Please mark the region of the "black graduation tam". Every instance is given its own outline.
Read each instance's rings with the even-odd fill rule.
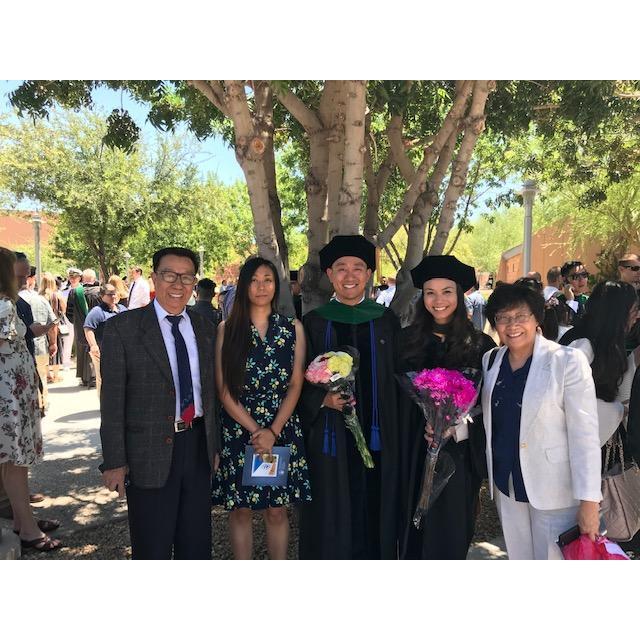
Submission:
[[[298,280],[298,275],[299,271],[297,270],[290,270],[290,273],[289,278],[290,282],[297,282]]]
[[[368,240],[361,235],[337,235],[324,247],[319,252],[321,271],[325,271],[332,266],[335,261],[344,256],[353,256],[362,259],[371,270],[375,271],[375,246]]]
[[[416,288],[422,289],[424,282],[434,278],[445,278],[453,281],[459,284],[464,292],[474,286],[476,282],[476,276],[474,268],[459,261],[456,257],[449,255],[426,256],[411,272],[413,283]]]

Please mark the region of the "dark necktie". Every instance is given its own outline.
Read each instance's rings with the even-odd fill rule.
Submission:
[[[134,281],[131,286],[129,290],[128,299],[129,300],[131,300],[133,290],[136,284],[136,281]]]
[[[187,347],[178,325],[182,319],[182,316],[166,316],[166,318],[172,325],[172,334],[174,338],[177,358],[180,401],[180,419],[189,425],[195,417],[195,408],[192,384],[191,372]]]

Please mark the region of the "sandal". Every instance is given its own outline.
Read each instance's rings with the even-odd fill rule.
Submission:
[[[51,532],[57,529],[61,525],[60,521],[56,520],[51,520],[43,519],[41,520],[37,520],[37,525],[42,532],[45,533]],[[13,532],[17,535],[19,535],[19,530],[14,529]]]
[[[50,552],[58,549],[61,545],[60,540],[52,539],[46,533],[43,537],[32,540],[21,540],[21,545],[23,549],[30,548],[43,552]]]

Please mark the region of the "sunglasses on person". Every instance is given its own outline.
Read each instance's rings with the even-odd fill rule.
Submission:
[[[621,267],[626,269],[630,269],[631,271],[636,272],[640,271],[640,265],[618,265]]]
[[[569,280],[587,279],[590,275],[588,272],[584,271],[576,274],[570,275],[568,277]]]

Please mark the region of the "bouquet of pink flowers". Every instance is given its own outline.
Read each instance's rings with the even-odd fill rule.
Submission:
[[[420,528],[428,510],[440,493],[455,470],[453,462],[449,459],[440,475],[437,491],[433,490],[434,474],[442,446],[452,434],[455,425],[466,419],[471,408],[475,405],[479,392],[481,372],[474,369],[466,369],[462,372],[443,368],[435,368],[401,374],[398,378],[403,388],[422,410],[427,422],[433,429],[432,441],[428,448],[419,500],[413,518],[414,527]]]
[[[351,347],[341,347],[336,351],[330,351],[319,355],[310,363],[305,373],[305,380],[330,392],[339,392],[343,398],[351,400],[343,407],[343,415],[346,427],[353,433],[357,448],[363,460],[365,467],[370,468],[374,467],[373,459],[367,447],[360,423],[355,411],[354,384],[359,362],[359,354],[357,350]]]

